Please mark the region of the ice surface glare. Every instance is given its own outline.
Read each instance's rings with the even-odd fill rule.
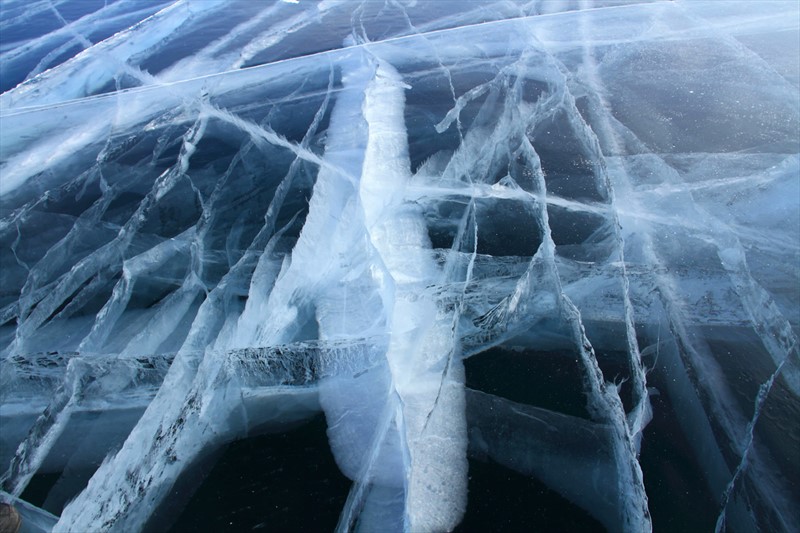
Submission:
[[[298,477],[297,487],[274,485],[281,471],[295,472],[297,456],[264,457],[258,505],[218,499],[214,529],[263,527],[289,516],[297,529],[428,532],[489,529],[501,523],[512,529],[794,531],[800,520],[797,414],[800,410],[800,10],[796,1],[679,0],[341,1],[164,0],[97,2],[0,0],[0,483],[0,500],[11,502],[34,531],[169,531],[188,498],[188,509],[209,506],[204,476],[231,443],[281,442],[291,445],[324,419],[319,445],[329,448],[332,462],[312,508],[281,509],[280,496],[322,482]],[[308,445],[302,461],[320,465],[323,450]],[[525,517],[504,510],[518,502],[538,512]]]

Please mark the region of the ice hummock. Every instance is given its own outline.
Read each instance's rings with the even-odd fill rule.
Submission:
[[[800,409],[800,178],[800,16],[796,2],[649,1],[373,2],[127,1],[99,2],[6,0],[0,6],[0,235],[1,455],[3,494],[43,531],[143,531],[167,528],[179,518],[166,504],[173,492],[192,491],[230,443],[291,432],[323,412],[332,459],[351,485],[332,530],[441,531],[522,527],[500,512],[514,498],[549,507],[557,525],[536,513],[524,527],[645,531],[655,528],[792,531],[799,522],[796,412]],[[487,471],[542,484],[537,494],[512,494],[513,486],[482,476]],[[256,527],[275,512],[266,489]],[[237,502],[227,502],[219,513],[236,513]]]

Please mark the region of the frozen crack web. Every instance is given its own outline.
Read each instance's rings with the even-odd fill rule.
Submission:
[[[334,530],[339,531],[800,531],[800,83],[800,12],[796,1],[432,1],[0,0],[0,424],[1,499],[14,504],[30,531]]]

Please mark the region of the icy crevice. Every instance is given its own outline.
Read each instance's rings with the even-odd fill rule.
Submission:
[[[633,406],[628,415],[628,428],[637,453],[640,449],[643,430],[652,417],[652,413],[647,386],[646,371],[641,355],[636,333],[634,311],[631,301],[631,288],[625,258],[625,240],[618,212],[619,205],[613,185],[603,164],[603,154],[598,138],[589,125],[584,122],[577,108],[573,95],[569,93],[567,100],[575,125],[576,133],[583,141],[588,152],[601,163],[597,165],[596,176],[608,196],[618,260],[621,272],[620,279],[624,312],[624,319],[627,350],[629,358],[628,363],[632,380],[632,398]],[[581,76],[591,88],[593,97],[598,99],[600,109],[608,109],[608,104],[603,99],[606,91],[597,72],[597,66],[591,45],[587,45],[583,52]],[[607,135],[609,126],[604,119],[605,115],[600,115],[595,122],[602,131],[600,135],[613,143],[613,135]],[[588,39],[592,32],[591,23],[587,17],[580,16],[581,31]],[[582,7],[587,8],[589,3],[584,1]],[[615,152],[620,147],[611,147]]]
[[[741,460],[723,494],[722,495],[721,510],[715,526],[715,532],[719,533],[726,530],[726,513],[728,504],[736,487],[736,483],[748,464],[748,457],[753,446],[754,435],[754,431],[765,402],[774,384],[775,379],[777,378],[784,366],[786,359],[779,364],[774,373],[770,376],[768,380],[760,386],[755,402],[753,415],[747,426],[745,438],[742,444]],[[789,528],[791,524],[783,524],[785,528]]]
[[[73,412],[79,409],[90,410],[99,406],[106,410],[117,408],[145,407],[156,393],[171,361],[170,357],[105,358],[96,357],[73,357],[69,359],[63,380],[47,407],[31,429],[26,439],[19,447],[8,470],[2,476],[3,489],[15,496],[20,496],[33,476],[39,469],[68,425]],[[109,405],[109,397],[120,398],[114,406]]]
[[[514,402],[467,388],[466,392],[470,438],[470,456],[482,460],[491,459],[514,471],[541,479],[555,490],[593,515],[610,531],[619,528],[619,502],[616,494],[608,490],[608,485],[616,485],[617,469],[612,447],[612,431],[609,426]]]
[[[639,232],[639,242],[644,261],[654,266],[654,280],[659,298],[664,308],[669,329],[678,347],[678,352],[686,367],[688,375],[700,398],[700,402],[712,427],[716,429],[714,438],[728,443],[741,458],[745,450],[751,450],[745,444],[747,437],[747,427],[752,423],[738,408],[731,388],[724,379],[722,369],[703,342],[694,340],[685,317],[685,304],[675,281],[659,257],[649,230]],[[767,473],[776,467],[759,458],[754,448],[748,455],[748,460],[754,471],[765,472],[763,476],[753,477],[754,485],[761,494],[761,501],[774,509],[774,516],[781,517],[791,516],[790,503],[781,495],[783,480]],[[617,187],[632,204],[637,201],[631,190],[630,179],[624,164],[608,161],[610,175]],[[639,143],[634,135],[613,119],[608,122],[613,125],[613,135],[628,142]],[[712,491],[722,499],[727,490],[716,483],[720,475],[731,476],[730,471],[709,474],[708,481]],[[778,363],[783,368],[782,361],[790,362],[793,354],[798,353],[794,344]],[[675,174],[668,166],[667,171],[662,174],[668,177]],[[735,283],[736,279],[727,268],[725,270]],[[666,166],[663,162],[656,158],[656,164]],[[641,210],[640,205],[632,211]],[[712,221],[711,230],[715,229]],[[767,493],[775,496],[766,497]]]
[[[38,302],[28,304],[18,312],[21,320],[15,334],[14,342],[6,349],[9,353],[27,351],[25,347],[29,337],[53,315],[63,303],[67,302],[77,291],[90,290],[92,280],[104,281],[101,276],[103,272],[121,263],[124,256],[152,208],[184,177],[197,142],[202,138],[207,120],[202,115],[184,136],[180,155],[175,167],[164,172],[155,182],[151,191],[139,205],[136,211],[111,242],[105,244],[72,267],[69,272],[62,276],[56,289],[48,293]],[[24,293],[31,290],[23,288],[23,302]]]
[[[629,426],[627,417],[616,387],[606,383],[591,344],[586,336],[580,312],[563,291],[555,261],[555,245],[551,237],[548,213],[546,208],[541,208],[539,214],[545,238],[543,242],[544,260],[558,296],[562,312],[571,329],[574,342],[584,369],[584,377],[588,391],[588,403],[590,411],[595,418],[610,425],[613,429],[613,445],[618,474],[618,486],[620,501],[620,527],[625,531],[651,531],[652,526],[641,469],[637,459],[636,435]],[[545,190],[545,181],[540,166],[535,173],[540,190]],[[527,144],[534,162],[539,160],[532,146]]]
[[[687,227],[697,228],[699,236],[715,247],[720,263],[729,277],[754,328],[776,366],[791,358],[796,351],[797,339],[789,322],[775,303],[772,297],[751,275],[747,262],[745,249],[738,235],[724,223],[699,205],[694,199],[693,192],[697,188],[683,182],[677,172],[657,155],[652,161],[666,184],[657,188],[667,187],[673,194],[680,194],[683,199],[686,213],[690,214]],[[611,129],[620,126],[606,110],[597,117],[604,129],[603,139],[611,145],[612,154],[621,151],[621,143],[616,139],[620,136]],[[783,374],[794,394],[800,395],[800,368],[796,364],[791,364]],[[627,132],[638,150],[646,151],[646,147],[631,134]],[[601,99],[592,109],[608,109]]]
[[[256,345],[255,341],[246,344],[245,335],[253,336],[247,308],[253,306],[257,298],[250,298],[237,323],[230,323],[228,314],[235,309],[237,285],[247,280],[264,288],[271,280],[263,274],[273,256],[272,251],[290,224],[275,232],[276,217],[294,178],[297,166],[292,166],[282,181],[266,213],[263,225],[248,249],[215,287],[210,291],[198,310],[190,330],[162,387],[118,454],[99,469],[84,492],[63,511],[61,523],[66,529],[104,527],[119,530],[142,528],[154,506],[160,503],[171,485],[185,468],[201,455],[206,447],[214,448],[235,437],[241,430],[226,428],[225,420],[239,409],[235,381],[219,378],[225,367],[225,359],[215,355],[219,350]],[[326,98],[301,146],[307,146],[328,107]],[[211,394],[218,387],[232,388],[227,395]],[[132,475],[122,478],[115,473],[122,467]],[[176,394],[183,397],[182,403],[173,401]],[[88,512],[85,501],[91,502],[92,512]],[[188,280],[197,279],[196,274],[190,272]],[[216,191],[223,191],[224,178]],[[166,331],[157,321],[154,326]],[[153,435],[143,439],[140,435]],[[302,398],[303,391],[296,392]]]
[[[720,260],[757,333],[777,367],[775,372],[760,388],[753,417],[748,424],[749,441],[739,430],[744,422],[736,413],[733,400],[725,385],[715,380],[713,392],[708,384],[707,377],[720,373],[708,367],[714,365],[707,354],[701,355],[697,353],[682,326],[676,325],[683,320],[675,315],[680,312],[673,299],[679,298],[663,273],[655,277],[661,299],[672,300],[664,304],[670,316],[671,329],[681,338],[681,356],[691,355],[692,362],[686,365],[695,369],[690,375],[704,384],[699,387],[706,392],[706,405],[711,404],[714,422],[721,424],[728,439],[733,443],[745,442],[741,447],[741,460],[723,496],[723,514],[736,479],[740,473],[751,449],[753,430],[764,396],[765,387],[770,387],[777,374],[796,352],[796,340],[788,322],[782,315],[766,291],[757,284],[749,274],[742,246],[735,233],[714,217],[699,207],[692,196],[692,188],[687,188],[685,193],[690,219],[698,219],[707,227],[699,232],[716,248]],[[601,129],[603,139],[611,153],[623,153],[622,137],[615,129],[621,128],[637,149],[647,153],[647,148],[611,116],[609,104],[604,99],[605,92],[594,61],[588,61],[582,75],[591,88],[589,99],[594,101],[590,108],[594,121]],[[654,159],[660,163],[658,174],[669,183],[682,183],[676,172],[659,158]],[[648,231],[638,238],[644,242],[645,256],[653,265],[658,263]],[[780,495],[770,499],[778,509],[774,516],[787,516],[787,504]],[[767,476],[772,481],[757,484],[764,493],[782,493],[773,485],[779,481]],[[786,376],[788,386],[797,394],[796,380],[791,374]],[[621,176],[626,172],[614,165],[614,173]],[[763,472],[769,469],[765,464],[759,464],[758,470]],[[707,378],[701,381],[699,375]]]

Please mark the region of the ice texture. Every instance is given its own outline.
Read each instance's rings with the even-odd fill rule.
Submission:
[[[15,505],[32,531],[162,531],[180,520],[171,498],[188,490],[183,506],[227,447],[267,435],[287,436],[323,415],[331,458],[350,487],[328,529],[351,531],[517,530],[513,516],[502,516],[505,500],[523,499],[525,507],[552,506],[558,522],[523,526],[576,530],[571,514],[608,531],[692,530],[793,532],[800,527],[800,142],[800,6],[793,0],[572,0],[452,1],[0,0],[0,499]],[[255,528],[270,524],[278,507],[264,489]],[[519,480],[535,480],[537,491],[515,493]]]

